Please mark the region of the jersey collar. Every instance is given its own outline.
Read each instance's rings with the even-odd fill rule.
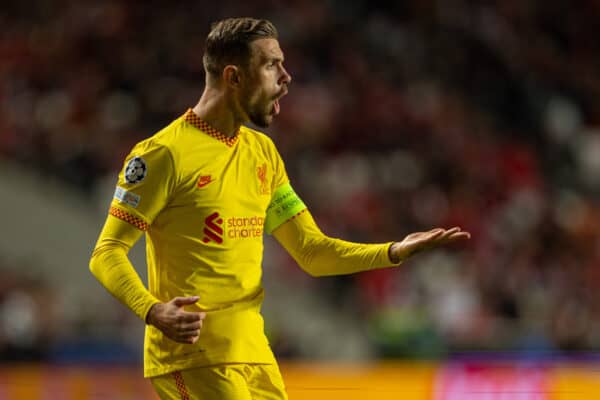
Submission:
[[[225,135],[221,132],[211,126],[206,122],[196,115],[191,108],[186,111],[184,115],[184,121],[191,124],[198,129],[202,131],[208,135],[220,141],[230,147],[234,146],[237,142],[239,138],[239,129],[233,137],[229,137]]]

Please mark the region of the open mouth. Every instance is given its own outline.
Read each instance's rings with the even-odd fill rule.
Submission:
[[[280,105],[279,100],[287,94],[287,89],[284,89],[280,94],[276,96],[273,102],[272,114],[274,115],[278,115],[280,111]]]

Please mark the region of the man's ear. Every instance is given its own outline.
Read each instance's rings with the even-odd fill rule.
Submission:
[[[241,72],[238,66],[232,65],[226,65],[223,71],[223,79],[227,86],[234,87],[239,87],[241,80]]]

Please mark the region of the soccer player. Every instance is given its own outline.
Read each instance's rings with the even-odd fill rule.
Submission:
[[[207,38],[203,62],[206,74],[205,90],[197,104],[156,134],[134,146],[120,174],[107,218],[90,261],[90,269],[107,290],[133,311],[147,324],[144,347],[144,372],[162,399],[287,399],[284,384],[265,334],[260,309],[264,294],[261,286],[263,233],[272,234],[307,273],[315,276],[344,274],[397,265],[413,253],[470,236],[459,228],[438,229],[410,234],[401,241],[378,244],[358,244],[328,237],[321,232],[304,203],[294,192],[277,149],[268,137],[243,125],[248,122],[266,128],[280,111],[279,99],[287,94],[291,77],[284,67],[276,29],[270,21],[236,17],[215,23]],[[128,251],[144,232],[147,240],[148,288],[144,286],[128,258]]]

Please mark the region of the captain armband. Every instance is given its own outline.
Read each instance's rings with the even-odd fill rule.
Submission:
[[[265,230],[269,235],[278,227],[308,207],[303,202],[294,191],[290,184],[286,183],[278,188],[273,194],[271,202],[268,207],[266,213]]]

